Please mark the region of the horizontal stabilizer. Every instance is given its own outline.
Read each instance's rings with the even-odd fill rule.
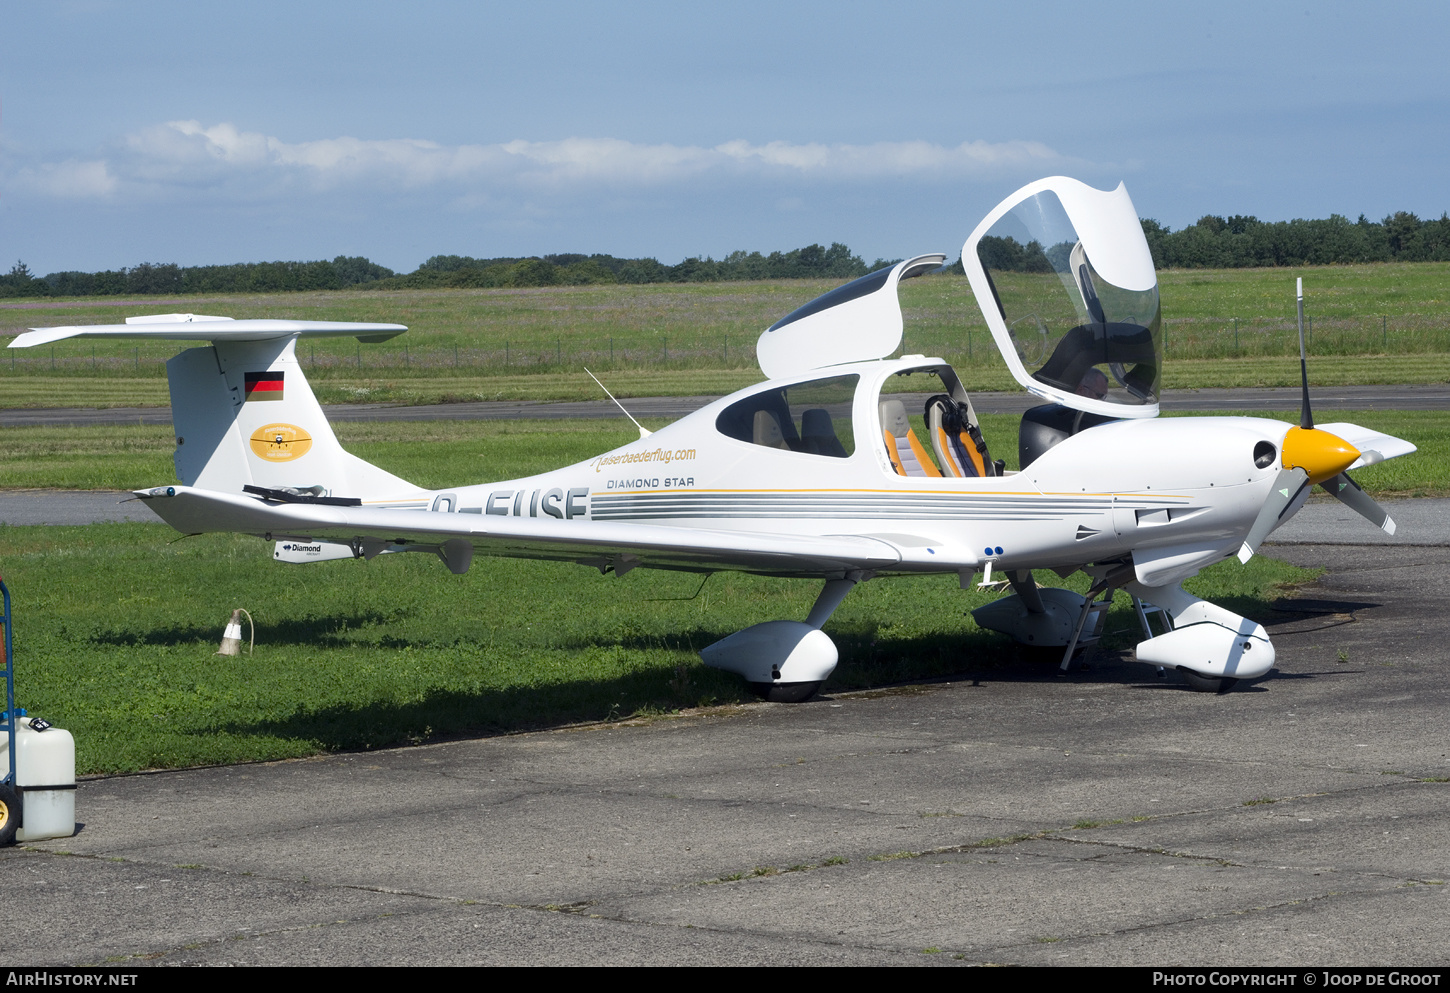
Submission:
[[[264,341],[292,337],[341,337],[352,336],[369,343],[385,341],[407,331],[407,326],[396,324],[268,319],[234,320],[230,318],[187,314],[170,314],[128,319],[125,324],[33,328],[17,336],[9,345],[13,348],[32,347],[70,338],[86,337],[93,338],[227,342]]]

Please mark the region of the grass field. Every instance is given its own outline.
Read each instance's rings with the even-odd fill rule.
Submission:
[[[526,374],[451,375],[445,370],[433,375],[344,376],[340,371],[327,375],[314,370],[308,373],[320,402],[327,404],[366,403],[423,404],[501,400],[604,400],[598,386],[581,370]],[[94,407],[165,406],[170,403],[165,379],[79,374],[60,376],[0,375],[0,407]],[[1337,356],[1312,360],[1310,378],[1313,386],[1450,382],[1450,352],[1414,355],[1376,356]],[[1299,386],[1298,357],[1271,356],[1248,359],[1179,359],[1168,362],[1162,382],[1167,389]],[[758,368],[743,369],[621,369],[600,374],[611,391],[618,397],[724,395],[764,380]],[[1000,363],[983,368],[954,364],[970,392],[1022,390]]]
[[[466,399],[585,399],[600,395],[581,368],[607,373],[612,390],[623,396],[721,394],[759,380],[752,347],[762,328],[833,285],[827,281],[804,281],[547,288],[516,290],[443,290],[186,297],[139,301],[87,298],[0,303],[0,336],[31,326],[118,322],[128,316],[177,310],[251,317],[398,322],[411,326],[408,334],[382,345],[360,346],[350,338],[303,344],[298,352],[322,401],[433,402]],[[1424,263],[1282,269],[1169,271],[1160,274],[1167,341],[1166,387],[1297,384],[1293,279],[1306,278],[1315,383],[1444,382],[1450,372],[1450,264]],[[163,361],[177,350],[170,344],[79,341],[8,352],[0,360],[0,406],[165,405]],[[907,325],[903,352],[940,355],[954,363],[971,390],[1015,388],[992,344],[964,278],[943,276],[908,281],[901,289]]]
[[[440,488],[512,478],[568,464],[638,438],[632,427],[622,420],[341,422],[333,426],[340,440],[351,452],[423,487]],[[0,428],[0,488],[134,489],[174,481],[174,438],[168,426]],[[1418,453],[1355,472],[1356,479],[1371,492],[1383,496],[1450,495],[1450,412],[1337,411],[1320,415],[1322,421],[1347,420],[1410,440],[1420,448]],[[983,431],[992,451],[1016,469],[1016,435],[1019,419],[1016,415],[981,415]],[[1278,412],[1258,415],[1296,422],[1293,414]],[[645,420],[646,428],[658,428],[666,422]]]

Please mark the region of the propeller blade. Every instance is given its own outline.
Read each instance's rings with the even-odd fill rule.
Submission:
[[[1387,512],[1354,481],[1344,472],[1320,483],[1322,489],[1387,533],[1393,535],[1396,530],[1396,525]]]
[[[1302,468],[1281,469],[1276,479],[1272,490],[1256,518],[1238,554],[1240,561],[1246,563],[1256,552],[1258,548],[1279,523],[1285,512],[1304,488],[1308,487],[1308,473]]]

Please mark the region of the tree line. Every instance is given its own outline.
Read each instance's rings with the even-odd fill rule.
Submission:
[[[1376,223],[1362,215],[1354,222],[1336,214],[1324,219],[1266,222],[1252,216],[1207,216],[1176,232],[1147,218],[1141,222],[1157,268],[1206,268],[1285,267],[1342,263],[1450,261],[1450,216],[1424,221],[1411,212],[1398,212]]]
[[[690,257],[675,265],[665,265],[653,258],[624,259],[605,254],[565,254],[536,257],[480,259],[462,256],[434,256],[423,263],[414,273],[396,276],[379,284],[377,288],[492,287],[568,285],[618,283],[707,282],[807,278],[854,278],[899,260],[878,259],[869,266],[842,243],[833,243],[829,248],[816,244],[784,252],[768,253],[736,251],[719,260],[708,257]]]
[[[35,276],[22,261],[0,278],[0,297],[41,296],[174,295],[232,292],[281,292],[349,289],[456,288],[529,287],[621,283],[698,282],[808,278],[853,278],[895,261],[879,259],[869,266],[842,243],[833,243],[829,248],[816,244],[784,252],[734,252],[719,260],[692,256],[675,265],[665,265],[653,258],[625,259],[603,254],[571,254],[483,259],[453,255],[431,257],[411,273],[401,274],[363,258],[339,256],[331,261],[246,263],[216,266],[182,267],[174,263],[142,263],[134,267],[91,273],[71,271]]]
[[[1152,219],[1139,219],[1157,269],[1278,267],[1398,261],[1403,262],[1450,261],[1450,215],[1426,221],[1412,213],[1400,212],[1374,223],[1361,216],[1355,223],[1337,214],[1326,219],[1265,222],[1251,216],[1221,217],[1209,214],[1177,232]],[[1036,241],[1021,244],[1011,237],[984,236],[978,243],[978,252],[987,268],[1006,271],[1048,273],[1064,269],[1073,246],[1065,243],[1045,247]],[[961,272],[960,261],[950,271]]]
[[[20,261],[4,276],[0,276],[0,296],[46,296],[174,295],[225,292],[276,292],[341,289],[371,283],[393,275],[393,271],[361,257],[338,257],[331,261],[243,263],[211,266],[181,267],[174,263],[142,263],[133,267],[91,273],[76,271],[57,272],[37,277]]]
[[[898,260],[877,259],[869,265],[841,242],[768,253],[735,251],[721,259],[694,256],[669,266],[653,258],[620,258],[605,254],[568,254],[483,259],[456,255],[433,256],[411,273],[399,273],[361,257],[339,256],[330,261],[241,263],[229,265],[183,267],[173,263],[142,263],[133,267],[91,273],[67,270],[36,277],[21,261],[0,277],[0,297],[158,295],[368,289],[437,288],[494,288],[623,283],[627,284],[816,278],[852,279]],[[1156,268],[1242,268],[1399,261],[1450,261],[1450,215],[1427,221],[1409,212],[1398,212],[1378,222],[1332,215],[1328,218],[1266,222],[1252,216],[1206,216],[1177,232],[1151,218],[1141,221]],[[1046,266],[1054,248],[1018,244],[1010,239],[983,239],[982,247],[996,268],[1031,270]],[[945,271],[962,273],[960,260]]]

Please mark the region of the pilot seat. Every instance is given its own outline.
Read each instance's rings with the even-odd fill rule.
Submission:
[[[968,408],[947,395],[942,394],[930,397],[925,406],[925,416],[928,432],[938,459],[948,475],[958,478],[994,476],[1001,475],[1003,467],[993,462],[979,428],[972,420]]]

